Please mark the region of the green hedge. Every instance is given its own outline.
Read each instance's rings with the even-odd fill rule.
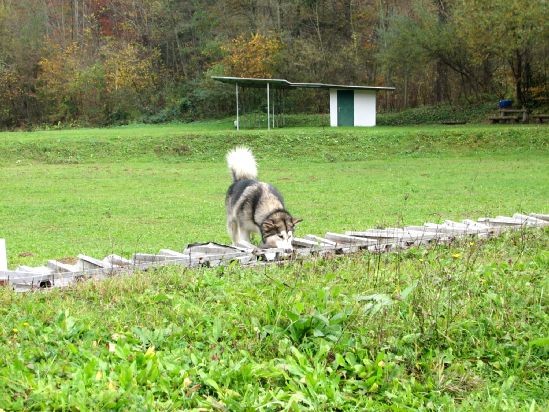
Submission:
[[[430,106],[424,106],[407,109],[397,112],[377,113],[377,125],[405,125],[428,124],[434,124],[451,122],[482,123],[497,109],[495,103],[486,103],[484,104],[477,104],[465,106],[446,105]]]

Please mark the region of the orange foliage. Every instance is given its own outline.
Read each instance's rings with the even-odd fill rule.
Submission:
[[[84,114],[93,121],[97,121],[105,114],[104,107],[129,112],[135,107],[139,107],[155,90],[157,79],[156,65],[159,59],[159,52],[155,50],[148,50],[139,45],[110,41],[101,47],[98,54],[74,43],[63,49],[59,48],[52,50],[48,58],[42,58],[39,63],[40,70],[37,85],[37,91],[41,100],[49,109],[49,118],[54,121],[60,119],[64,121],[82,116]]]
[[[51,95],[56,95],[61,96],[68,83],[69,83],[76,77],[79,70],[81,50],[75,42],[64,49],[59,48],[54,51],[49,58],[43,57],[39,62],[40,73],[38,77],[39,83],[44,85],[48,88]]]
[[[15,117],[14,109],[18,102],[23,96],[23,91],[21,87],[22,81],[19,75],[13,70],[7,67],[0,66],[0,101],[3,104],[0,104],[0,122],[6,122]]]
[[[133,90],[139,93],[154,87],[156,80],[156,76],[154,68],[155,63],[159,58],[159,52],[155,50],[148,52],[139,46],[131,44],[127,44],[123,49],[112,49],[107,51],[107,56],[104,63],[107,91],[111,92],[123,89],[128,90]]]
[[[233,40],[223,48],[229,54],[222,60],[230,75],[241,77],[262,78],[271,78],[274,72],[279,52],[282,48],[282,44],[279,39],[268,37],[258,33],[249,36],[241,35]]]

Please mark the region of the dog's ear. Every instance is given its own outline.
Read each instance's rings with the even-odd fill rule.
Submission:
[[[275,228],[275,225],[273,220],[269,219],[265,221],[264,221],[262,225],[265,232],[267,232]]]
[[[303,219],[300,219],[292,217],[292,225],[294,226],[301,222],[302,222]]]

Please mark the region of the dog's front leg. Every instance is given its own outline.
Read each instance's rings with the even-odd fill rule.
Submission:
[[[233,232],[232,239],[235,246],[247,249],[252,249],[256,247],[250,243],[249,235],[246,231],[241,229],[236,223],[232,228]]]
[[[234,246],[244,249],[246,249],[247,252],[250,252],[254,254],[258,254],[259,249],[254,245],[249,242],[242,240],[240,241],[235,243]]]

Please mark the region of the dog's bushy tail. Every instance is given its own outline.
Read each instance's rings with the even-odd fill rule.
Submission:
[[[257,166],[256,161],[250,149],[243,147],[237,147],[227,152],[226,158],[229,169],[232,173],[233,181],[237,181],[243,179],[257,179]]]

